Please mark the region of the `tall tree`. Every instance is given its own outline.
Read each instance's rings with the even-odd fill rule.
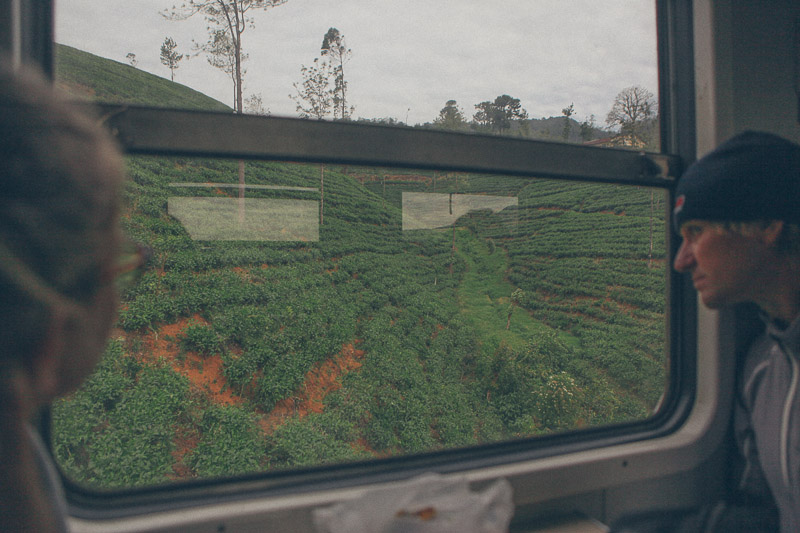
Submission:
[[[593,114],[580,123],[580,135],[583,142],[587,142],[592,140],[594,135],[595,123],[595,115]]]
[[[528,118],[527,111],[521,105],[518,99],[505,94],[499,96],[492,102],[485,101],[475,105],[477,111],[473,118],[479,125],[490,125],[492,130],[501,133],[510,128],[512,120],[522,120]]]
[[[492,102],[488,101],[485,101],[475,105],[476,112],[473,116],[473,120],[480,126],[487,127],[491,126],[494,109]]]
[[[208,23],[209,37],[208,42],[198,45],[200,49],[208,53],[211,64],[220,68],[231,75],[234,85],[234,110],[238,113],[243,113],[243,72],[242,65],[245,55],[243,51],[243,35],[246,29],[254,26],[254,20],[250,12],[254,10],[264,10],[284,4],[289,0],[190,0],[179,7],[175,6],[161,14],[171,20],[184,20],[201,13]],[[210,59],[216,57],[217,64]]]
[[[495,111],[495,115],[493,124],[493,128],[500,132],[510,128],[511,120],[522,120],[528,118],[527,111],[521,105],[520,100],[504,94],[496,98],[493,104]]]
[[[348,107],[346,98],[348,85],[345,79],[344,68],[345,64],[349,61],[352,55],[352,50],[347,47],[344,36],[338,29],[331,27],[324,36],[321,48],[321,55],[329,57],[334,73],[334,94],[333,101],[335,118],[348,119],[353,115],[354,107]]]
[[[466,128],[466,120],[461,110],[458,106],[456,100],[448,100],[445,105],[445,107],[441,109],[438,117],[434,120],[434,124],[444,129],[455,130],[460,130]]]
[[[657,105],[654,95],[648,90],[639,86],[632,86],[624,89],[617,95],[606,119],[606,123],[612,127],[618,127],[620,132],[619,137],[622,143],[640,148],[646,145],[649,141],[647,131],[648,122],[656,116],[657,110]]]
[[[312,65],[308,67],[301,65],[301,71],[302,81],[299,87],[297,83],[292,84],[296,90],[296,95],[288,95],[297,103],[296,108],[301,117],[322,119],[330,113],[334,98],[334,90],[330,86],[330,80],[333,70],[329,62],[315,58]]]
[[[289,0],[190,0],[179,7],[175,6],[161,14],[171,20],[184,20],[201,13],[208,24],[209,36],[207,43],[198,45],[200,49],[207,52],[209,63],[231,75],[234,87],[234,111],[239,114],[243,113],[243,84],[244,70],[242,64],[246,56],[243,50],[243,35],[246,29],[254,26],[255,22],[250,12],[254,10],[264,10],[284,4]],[[245,166],[244,160],[239,160],[238,170],[239,186],[239,218],[240,224],[244,222]]]
[[[171,80],[174,81],[174,72],[179,66],[179,62],[184,58],[184,54],[179,54],[176,49],[177,45],[171,37],[166,37],[160,49],[160,59],[161,63],[168,67],[171,72]]]
[[[564,141],[568,141],[570,136],[571,128],[571,117],[575,112],[574,107],[574,103],[571,103],[569,106],[562,109],[562,113],[565,118],[564,127],[562,133],[562,137]]]
[[[237,102],[236,63],[235,50],[227,32],[221,29],[218,29],[213,32],[208,42],[199,48],[207,53],[206,57],[209,64],[221,70],[230,76],[232,82],[233,96],[233,101]],[[247,54],[242,54],[240,61],[242,65],[248,57]],[[240,74],[245,75],[246,71],[243,66],[240,69]],[[234,110],[239,112],[236,107],[234,105]]]

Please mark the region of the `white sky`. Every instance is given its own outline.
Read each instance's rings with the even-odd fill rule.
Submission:
[[[264,105],[273,115],[296,116],[293,83],[300,83],[300,64],[311,65],[328,27],[336,27],[344,36],[353,56],[344,69],[349,86],[349,103],[355,106],[355,116],[369,118],[390,117],[413,124],[433,121],[447,100],[455,99],[469,120],[475,112],[473,105],[505,93],[519,99],[531,118],[561,116],[561,110],[573,102],[578,122],[593,114],[601,127],[618,91],[637,84],[657,94],[657,75],[654,1],[640,0],[494,0],[290,0],[280,7],[254,12],[255,26],[244,33],[243,42],[250,59],[246,62],[245,95],[260,94]],[[180,0],[56,0],[56,41],[126,64],[126,54],[135,53],[139,68],[169,79],[169,69],[159,62],[160,46],[168,35],[176,41],[179,52],[189,53],[192,40],[206,42],[206,23],[200,15],[181,22],[167,20],[159,14]],[[181,62],[174,79],[232,106],[233,87],[229,76],[209,65],[202,55]]]

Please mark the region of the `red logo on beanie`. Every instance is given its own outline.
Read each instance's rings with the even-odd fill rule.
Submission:
[[[673,215],[677,215],[682,209],[685,203],[685,195],[681,195],[676,199],[673,211]]]

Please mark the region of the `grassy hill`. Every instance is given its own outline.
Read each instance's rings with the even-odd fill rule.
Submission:
[[[56,79],[59,86],[75,96],[107,103],[127,103],[163,107],[225,111],[230,111],[230,107],[193,89],[113,60],[102,58],[65,45],[56,44],[55,52],[56,60]]]
[[[664,386],[664,210],[648,189],[541,179],[424,171],[247,161],[247,198],[238,202],[237,161],[131,157],[123,225],[130,236],[155,250],[150,268],[138,286],[124,294],[117,328],[100,368],[79,392],[54,406],[54,449],[61,464],[75,480],[97,487],[123,487],[432,451],[645,418],[659,399]],[[109,68],[120,68],[120,79],[141,80],[136,69],[75,53],[77,75],[60,61],[59,76],[98,93]],[[156,104],[187,98],[187,88],[147,75],[147,90],[121,82],[108,85],[106,99],[120,98],[113,88],[151,97]],[[411,231],[404,218],[417,217]]]

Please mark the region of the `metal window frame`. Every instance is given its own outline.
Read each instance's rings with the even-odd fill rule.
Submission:
[[[691,36],[692,0],[656,0],[659,43],[660,94],[662,153],[658,154],[512,138],[339,122],[330,122],[118,105],[99,105],[101,116],[127,153],[172,156],[220,157],[452,170],[514,176],[525,176],[655,187],[671,191],[684,162],[694,158],[693,66]],[[442,454],[433,462],[443,470],[459,471],[493,462],[507,462],[654,437],[674,430],[685,416],[693,398],[694,339],[691,289],[684,283],[669,281],[668,339],[682,339],[668,348],[674,363],[671,370],[672,405],[663,410],[664,416],[623,428],[602,428],[598,431],[542,438],[533,448],[517,443],[467,453],[457,452]],[[0,13],[16,13],[19,19],[0,21],[0,34],[13,36],[0,44],[18,54],[22,62],[35,62],[52,76],[52,0],[0,0]],[[175,487],[106,495],[88,494],[73,485],[68,495],[86,517],[120,513],[121,508],[128,507],[126,514],[136,513],[143,503],[150,506],[169,491],[168,508],[176,505]],[[268,484],[285,491],[288,485],[297,490],[322,481],[336,485],[363,479],[376,469],[357,465],[336,476],[328,469],[288,475],[292,480],[275,479]],[[250,489],[265,490],[264,479],[255,479],[225,489],[216,484],[213,491],[234,498]],[[414,473],[407,461],[389,461],[383,465],[383,478]],[[185,487],[177,492],[187,504],[196,504],[208,482],[193,489]],[[670,238],[669,248],[674,252],[675,244]],[[431,461],[422,461],[423,467],[431,466]]]
[[[47,74],[52,76],[53,68],[53,0],[38,0],[34,1],[18,0],[0,0],[0,35],[0,53],[7,57],[15,69],[22,64],[35,64]]]
[[[532,176],[670,188],[680,168],[680,158],[669,155],[496,136],[458,133],[407,127],[391,127],[345,122],[333,122],[286,118],[103,104],[99,106],[102,117],[128,154],[174,155],[239,158],[449,170],[513,176]]]

